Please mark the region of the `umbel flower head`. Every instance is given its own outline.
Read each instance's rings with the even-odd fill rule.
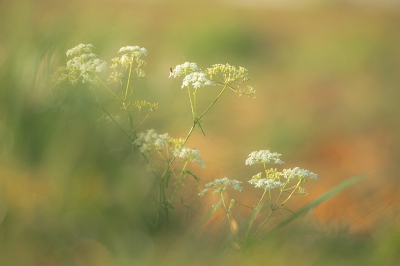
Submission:
[[[189,87],[190,83],[195,89],[206,86],[206,85],[213,86],[214,84],[208,79],[206,74],[202,72],[194,72],[184,77],[181,88],[188,87]]]
[[[53,79],[54,83],[57,85],[64,83],[74,86],[79,82],[93,84],[97,84],[97,74],[106,70],[106,64],[104,60],[98,59],[97,55],[93,54],[92,51],[95,47],[91,44],[79,44],[79,45],[71,49],[66,52],[67,57],[73,57],[67,62],[67,66],[59,68]]]
[[[318,175],[308,170],[299,168],[300,167],[296,167],[292,169],[284,169],[281,176],[287,179],[293,179],[295,178],[304,182],[309,178],[316,180],[318,180]]]
[[[278,158],[282,155],[275,152],[273,153],[268,150],[262,150],[258,151],[255,151],[251,152],[245,162],[246,165],[251,165],[259,163],[266,163],[279,164],[283,164],[284,162]]]
[[[178,77],[182,75],[189,75],[190,73],[197,72],[201,71],[197,64],[192,62],[185,62],[184,64],[178,65],[170,72],[170,76],[168,77],[174,77],[174,78]]]
[[[111,60],[113,64],[109,67],[112,71],[108,81],[120,81],[124,73],[129,69],[134,69],[138,77],[141,78],[146,76],[145,72],[140,68],[146,64],[144,60],[141,59],[142,56],[146,56],[148,53],[147,49],[137,46],[126,46],[119,49],[118,53],[124,53],[122,56],[114,58]],[[136,62],[136,66],[137,67],[133,68],[133,63]]]
[[[227,187],[230,186],[235,190],[241,191],[242,189],[242,187],[240,185],[241,182],[236,180],[231,180],[226,177],[225,177],[221,179],[217,179],[212,182],[205,184],[207,185],[204,186],[208,188],[202,190],[199,194],[199,195],[203,195],[207,194],[210,188],[212,188],[214,189],[214,193],[221,193],[226,190]]]
[[[184,145],[184,139],[177,139],[170,137],[167,133],[163,134],[157,134],[155,130],[151,129],[146,132],[139,133],[137,139],[132,143],[143,153],[149,153],[152,149],[160,153],[166,150],[175,157],[179,157],[185,161],[196,162],[200,164],[203,168],[206,166],[204,161],[200,158],[200,153],[198,150],[189,148]]]

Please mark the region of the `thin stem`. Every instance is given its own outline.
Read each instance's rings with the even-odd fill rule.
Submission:
[[[222,191],[220,194],[222,201],[224,210],[225,210],[228,220],[229,225],[232,232],[233,232],[233,229],[232,224],[230,218],[229,211],[226,206],[223,195],[222,196]]]
[[[125,93],[124,100],[126,100],[128,94],[128,90],[130,86],[130,83],[132,71],[133,61],[132,63],[131,61],[129,70],[128,79],[127,81]]]
[[[92,89],[97,100],[99,104],[99,106],[95,105],[98,107],[106,114],[117,127],[118,128],[127,136],[129,140],[131,140],[131,136],[127,133],[125,131],[117,122],[112,116],[103,106],[95,90],[96,89]],[[99,80],[101,81],[100,78]]]
[[[198,119],[199,121],[209,110],[217,101],[222,95],[226,89],[228,85],[224,85],[224,86],[222,90],[217,97],[208,107],[202,114]]]
[[[110,92],[118,99],[120,100],[120,98],[106,85],[101,79],[97,77],[97,78],[104,87]]]
[[[269,219],[274,211],[276,210],[272,207],[270,212],[267,217],[264,221],[260,227],[256,232],[253,237],[257,237],[256,236],[259,232]]]
[[[256,206],[254,207],[251,219],[246,235],[246,240],[248,237],[253,224],[256,213],[258,213],[258,208],[265,195],[267,190],[265,189],[262,196]]]
[[[197,89],[195,89],[193,93],[194,97],[194,106],[193,104],[194,108],[194,118],[197,118],[197,98],[196,100]]]
[[[192,115],[192,119],[194,120],[196,119],[195,115],[194,108],[191,95],[189,86],[187,87],[188,89],[188,93],[191,107]]]
[[[175,187],[174,191],[169,201],[169,202],[173,202],[172,201],[175,195],[183,177],[184,172],[186,168],[188,161],[186,161],[182,169],[179,177],[178,178],[177,183]]]
[[[296,190],[300,184],[301,182],[301,180],[299,180],[299,181],[291,193],[286,200],[285,200],[281,203],[281,207],[282,206],[291,198],[293,194]]]

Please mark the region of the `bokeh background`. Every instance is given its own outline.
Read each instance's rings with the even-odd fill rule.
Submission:
[[[257,265],[261,263],[311,265],[396,265],[400,258],[399,181],[400,137],[400,1],[261,1],[161,1],[118,0],[78,1],[15,0],[0,2],[0,265],[205,265],[211,263],[218,265]],[[227,93],[205,118],[202,124],[207,137],[196,131],[187,146],[199,149],[208,166],[204,169],[192,166],[202,184],[225,176],[245,182],[261,170],[243,165],[247,155],[254,150],[268,149],[281,153],[285,166],[306,168],[318,174],[321,180],[304,184],[309,195],[289,202],[292,209],[296,210],[346,179],[366,172],[366,178],[318,207],[295,225],[282,229],[274,239],[263,242],[248,256],[236,249],[218,250],[222,233],[228,230],[224,215],[218,212],[195,234],[188,234],[212,204],[213,198],[199,199],[198,186],[190,179],[179,193],[197,212],[178,207],[172,218],[173,226],[161,232],[152,230],[151,220],[155,208],[150,196],[154,190],[152,175],[147,172],[145,163],[118,132],[97,126],[101,111],[72,97],[69,113],[60,112],[51,78],[56,69],[66,63],[65,51],[81,43],[92,43],[96,48],[95,53],[107,61],[115,56],[120,47],[130,45],[145,47],[149,52],[145,69],[148,79],[140,84],[139,98],[159,103],[160,108],[143,124],[143,130],[154,128],[158,133],[168,132],[175,137],[184,137],[191,126],[187,93],[180,89],[180,80],[168,79],[169,68],[187,61],[196,63],[204,69],[215,63],[227,63],[248,68],[251,79],[249,83],[258,91],[256,100]],[[250,206],[260,192],[247,186],[243,192],[229,194]],[[209,87],[200,92],[200,107],[205,107],[218,92]],[[239,224],[250,211],[238,206],[233,216]],[[289,215],[283,213],[278,215],[275,222]],[[122,111],[115,108],[108,110],[116,115]]]

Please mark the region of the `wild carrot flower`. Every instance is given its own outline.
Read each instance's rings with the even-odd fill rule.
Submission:
[[[200,158],[200,153],[198,150],[189,148],[183,145],[184,142],[183,139],[177,139],[170,137],[167,133],[163,134],[157,134],[154,129],[151,129],[146,132],[139,133],[137,137],[139,137],[132,143],[139,148],[140,152],[145,153],[149,153],[153,149],[159,152],[161,152],[167,149],[169,154],[179,158],[184,159],[184,161],[196,162],[200,164],[203,168],[206,166],[204,161]]]
[[[182,75],[187,75],[194,72],[199,72],[200,70],[196,63],[185,62],[185,63],[176,66],[171,72],[169,77],[173,77],[175,78]]]
[[[249,154],[249,155],[245,162],[246,165],[252,165],[258,163],[266,163],[281,164],[285,163],[283,161],[278,158],[282,155],[275,152],[273,153],[268,150],[261,150],[259,151],[255,151]]]
[[[180,158],[193,162],[196,162],[199,163],[204,169],[206,165],[204,161],[200,158],[200,154],[198,150],[189,148],[184,146],[184,147],[176,149],[173,150],[173,155]]]
[[[131,69],[135,70],[137,76],[141,78],[146,76],[145,72],[140,68],[146,64],[144,60],[141,59],[142,56],[146,56],[148,53],[147,49],[137,46],[126,46],[119,49],[118,53],[122,53],[126,52],[122,56],[114,58],[111,60],[113,64],[109,67],[112,71],[109,78],[109,81],[119,81],[122,77],[126,70]],[[133,69],[133,64],[135,61],[137,66]]]
[[[308,179],[306,178],[311,178],[317,180],[318,180],[318,175],[308,170],[299,168],[300,167],[296,167],[292,169],[284,169],[281,176],[287,179],[291,179],[296,178],[300,180],[305,181]]]
[[[199,194],[199,195],[203,195],[207,193],[209,190],[209,188],[213,188],[214,189],[214,193],[220,193],[226,190],[227,187],[230,186],[235,190],[241,191],[242,189],[242,187],[240,185],[242,182],[235,180],[231,180],[226,177],[225,177],[221,179],[217,179],[212,182],[206,184],[205,187],[207,187],[206,189],[202,190]]]
[[[187,75],[183,80],[181,88],[188,87],[189,87],[190,83],[195,89],[208,85],[213,86],[214,84],[208,79],[206,74],[201,72],[194,72],[192,73]]]
[[[264,178],[260,179],[252,179],[247,182],[253,185],[257,188],[262,188],[265,190],[269,190],[273,189],[277,187],[281,187],[285,184],[284,183],[277,181],[276,181],[272,179],[267,179]]]
[[[91,50],[95,47],[91,44],[80,44],[66,52],[67,57],[75,56],[69,60],[66,67],[61,67],[57,72],[53,80],[56,85],[64,83],[74,86],[80,81],[83,83],[97,84],[97,73],[103,72],[107,69],[105,61],[97,58],[97,55],[93,54]]]

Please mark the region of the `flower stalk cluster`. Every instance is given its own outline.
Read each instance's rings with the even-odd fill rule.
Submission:
[[[259,214],[261,210],[260,206],[266,203],[270,210],[269,214],[267,216],[256,231],[254,237],[258,234],[263,227],[270,218],[273,212],[280,209],[288,210],[284,205],[294,195],[302,196],[307,194],[300,184],[306,182],[311,179],[318,180],[318,176],[310,171],[296,167],[292,169],[284,169],[280,171],[276,168],[267,168],[266,164],[285,164],[280,158],[281,154],[267,150],[259,150],[250,153],[245,161],[245,165],[250,165],[261,164],[263,167],[263,172],[260,172],[252,176],[252,178],[247,182],[257,188],[261,188],[264,192],[256,204],[252,207],[253,211],[246,234],[244,241],[245,242],[249,240],[251,230],[255,219]],[[208,193],[210,188],[214,188],[214,193],[220,193],[222,201],[224,204],[223,196],[222,194],[230,184],[234,189],[240,191],[243,189],[239,185],[240,181],[225,179],[218,179],[205,185],[205,188],[198,194],[202,196]],[[223,204],[224,209],[228,216],[228,220],[230,221],[229,213],[232,207],[228,208]],[[273,198],[271,191],[275,189],[279,192],[277,197]],[[293,180],[294,184],[290,185]]]

